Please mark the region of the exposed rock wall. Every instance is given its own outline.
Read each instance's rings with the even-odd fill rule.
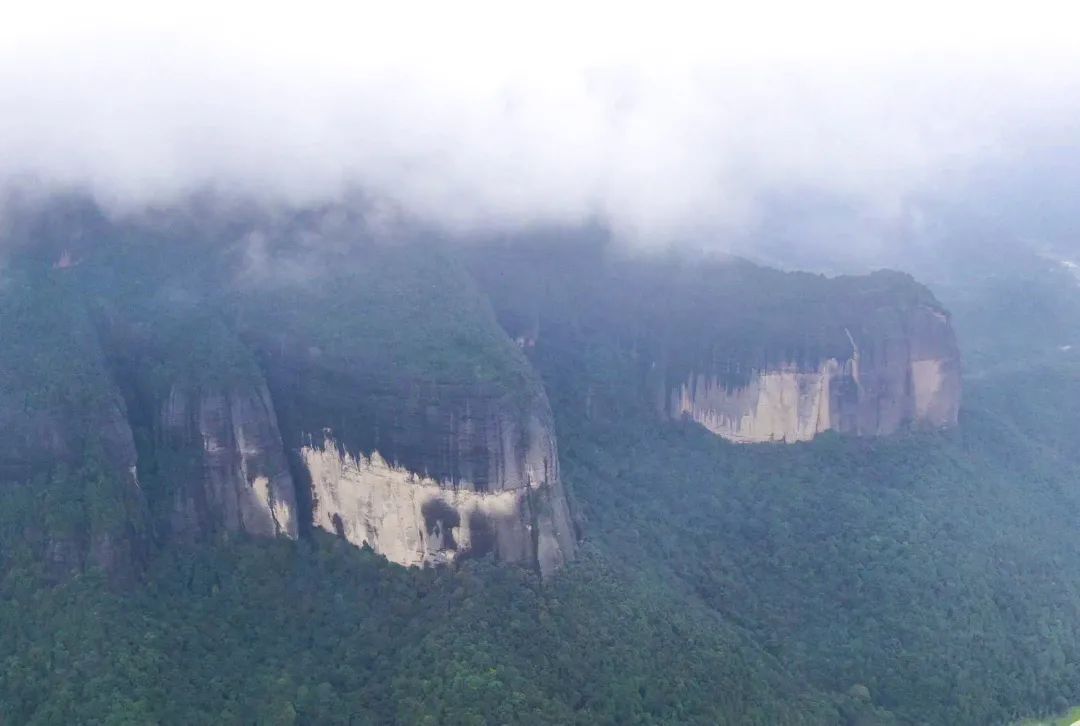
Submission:
[[[816,371],[802,372],[791,365],[755,373],[744,387],[730,388],[718,378],[698,373],[671,392],[670,410],[673,415],[689,417],[714,433],[736,442],[784,441],[789,442],[809,440],[822,431],[834,428],[833,385],[841,366],[835,359],[828,359]]]
[[[369,457],[354,457],[339,450],[332,439],[326,438],[320,446],[305,446],[301,452],[312,479],[314,525],[358,544],[366,543],[392,561],[405,565],[419,565],[452,561],[463,553],[482,555],[494,551],[503,561],[528,562],[534,549],[531,539],[532,524],[526,491],[516,490],[484,493],[446,488],[439,482],[390,465],[376,451]]]
[[[127,579],[137,572],[146,554],[148,535],[144,499],[138,481],[136,449],[123,398],[107,372],[104,356],[86,311],[66,278],[60,275],[26,274],[19,271],[0,280],[0,433],[0,505],[11,527],[0,534],[0,559],[20,548],[42,558],[56,574],[98,567],[116,579]]]
[[[159,424],[164,445],[191,458],[189,464],[169,473],[174,479],[170,524],[172,535],[191,541],[216,531],[243,532],[257,536],[297,536],[298,529],[295,491],[269,392],[263,384],[235,387],[223,391],[199,390],[173,386],[161,408]]]
[[[306,491],[310,479],[312,525],[374,549],[401,565],[428,564],[491,553],[500,560],[534,567],[546,576],[574,554],[576,538],[560,476],[552,413],[543,386],[527,359],[499,325],[487,301],[463,269],[428,246],[363,244],[348,257],[335,257],[329,267],[319,267],[327,260],[303,260],[318,282],[272,278],[252,287],[239,299],[236,324],[258,355],[275,403],[298,483]]]
[[[905,273],[883,270],[866,275],[828,276],[766,268],[734,257],[667,254],[647,256],[622,254],[604,237],[557,234],[508,242],[496,240],[468,251],[473,272],[491,297],[502,325],[543,361],[585,348],[593,352],[576,360],[576,371],[601,384],[583,389],[581,416],[614,415],[634,392],[617,389],[635,375],[644,402],[666,419],[685,417],[732,441],[805,441],[828,429],[858,435],[884,435],[909,426],[944,427],[956,424],[961,390],[959,353],[949,319],[931,292]],[[633,371],[622,371],[620,381],[606,380],[620,358]],[[606,361],[596,351],[612,354]]]
[[[696,372],[672,386],[668,396],[668,415],[689,417],[720,436],[736,442],[805,441],[828,429],[859,435],[887,435],[907,426],[944,427],[956,425],[960,398],[960,366],[957,345],[946,314],[924,305],[904,310],[879,310],[867,316],[866,323],[855,330],[843,329],[851,347],[846,359],[828,358],[813,366],[785,363],[752,371],[745,384],[727,385],[719,376]]]
[[[68,508],[61,525],[55,513],[40,512],[26,522],[26,543],[39,543],[46,561],[57,572],[77,571],[93,565],[120,579],[128,579],[139,567],[147,547],[142,496],[138,483],[136,450],[121,397],[113,392],[96,400],[96,405],[81,411],[64,406],[32,410],[0,404],[0,428],[5,434],[0,450],[0,487],[49,487],[52,493],[43,498],[40,491],[36,496],[43,506]],[[80,513],[71,512],[64,498],[84,501]],[[103,521],[90,513],[104,507],[116,508]],[[85,501],[85,496],[110,496],[109,503]],[[91,478],[95,488],[86,488]],[[105,488],[97,488],[99,480]]]
[[[545,399],[532,402],[538,409],[520,413],[517,401],[492,402],[479,398],[466,404],[467,411],[440,411],[436,405],[425,408],[429,420],[414,419],[413,426],[426,431],[425,437],[433,451],[444,451],[449,458],[441,474],[423,470],[400,457],[388,461],[379,449],[352,449],[335,439],[332,431],[305,436],[299,456],[311,481],[313,525],[337,534],[358,545],[367,544],[390,560],[405,565],[427,565],[493,553],[501,561],[534,566],[547,577],[574,554],[575,536],[559,475],[558,456]],[[465,465],[453,463],[459,452],[471,452],[476,459]],[[449,474],[465,470],[473,471],[473,479]],[[389,450],[394,450],[391,436],[386,438]],[[444,422],[441,431],[433,422]]]

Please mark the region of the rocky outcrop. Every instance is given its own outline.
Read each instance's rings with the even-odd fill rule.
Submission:
[[[62,273],[30,275],[16,272],[0,281],[0,330],[4,337],[0,358],[0,508],[4,512],[6,525],[0,529],[0,562],[19,549],[41,559],[57,574],[97,567],[114,579],[129,579],[140,569],[149,541],[143,494],[139,485],[136,450],[124,400],[107,372],[104,356],[86,312]]]
[[[341,448],[328,433],[302,447],[301,455],[312,482],[314,526],[336,533],[357,544],[365,543],[391,560],[408,566],[450,562],[464,556],[481,556],[492,553],[501,561],[536,565],[544,576],[552,574],[573,552],[574,544],[569,514],[559,481],[557,453],[549,430],[535,417],[524,432],[502,429],[503,440],[490,442],[500,454],[500,461],[492,460],[485,487],[479,490],[473,480],[439,480],[387,462],[378,451],[356,457]]]
[[[635,392],[622,389],[636,373],[642,399],[666,419],[689,418],[725,439],[740,442],[807,441],[826,429],[863,436],[886,435],[906,427],[948,427],[956,424],[961,391],[959,352],[947,313],[928,290],[906,274],[884,270],[872,274],[836,277],[768,269],[734,257],[666,254],[626,256],[603,239],[552,234],[540,240],[494,241],[469,252],[473,272],[491,297],[503,327],[529,347],[577,356],[577,378],[592,380],[581,392],[582,416],[618,416]],[[603,360],[599,370],[589,370],[592,358]],[[618,364],[632,370],[612,376]]]
[[[806,441],[823,431],[833,428],[837,413],[835,405],[838,401],[843,367],[838,361],[830,358],[813,371],[803,371],[791,364],[753,373],[745,386],[730,387],[717,377],[696,373],[670,393],[669,414],[674,417],[688,417],[714,433],[735,442]]]
[[[227,323],[219,309],[207,302],[208,293],[193,282],[151,277],[160,296],[145,298],[122,286],[123,273],[146,274],[141,264],[128,272],[115,263],[102,272],[87,268],[87,284],[94,283],[98,332],[108,353],[113,375],[124,392],[130,419],[141,446],[139,454],[145,458],[144,475],[149,483],[146,493],[157,537],[163,540],[196,544],[231,532],[260,537],[297,537],[299,532],[296,492],[271,396],[253,355]],[[118,287],[126,294],[113,299],[105,292]]]
[[[426,565],[489,554],[501,561],[528,565],[548,576],[573,555],[577,542],[560,476],[552,413],[542,385],[522,352],[498,325],[486,300],[460,268],[428,248],[370,246],[354,257],[336,260],[333,269],[319,271],[318,282],[264,279],[238,306],[238,324],[250,346],[257,350],[275,402],[297,479],[314,527],[334,533],[405,565]]]
[[[242,532],[256,536],[296,538],[298,530],[295,490],[268,390],[261,384],[231,387],[225,390],[200,390],[174,385],[162,406],[159,417],[161,445],[182,455],[171,460],[179,465],[167,474],[173,479],[170,530],[174,536],[190,542],[219,531]]]
[[[868,322],[854,331],[844,328],[851,352],[843,358],[829,357],[811,366],[789,362],[751,370],[743,382],[732,384],[715,375],[693,372],[669,392],[667,414],[690,418],[720,436],[736,442],[805,441],[828,429],[858,435],[886,435],[908,426],[938,428],[956,425],[961,392],[959,354],[946,313],[925,304],[906,310],[882,310],[868,316]]]
[[[534,380],[523,382],[529,388],[515,395],[496,394],[480,385],[400,383],[397,395],[389,396],[386,382],[375,386],[357,369],[353,383],[336,391],[304,386],[310,396],[320,391],[347,404],[355,416],[290,416],[290,423],[318,420],[328,424],[316,431],[310,422],[295,430],[297,462],[310,485],[312,524],[358,545],[366,544],[400,565],[428,565],[454,561],[463,557],[493,554],[498,560],[534,567],[547,577],[574,555],[575,535],[559,473],[558,456],[548,402]],[[293,402],[308,411],[326,410],[313,398]],[[320,379],[314,375],[305,379],[310,384]]]
[[[0,403],[0,430],[6,432],[0,450],[0,485],[7,495],[22,499],[27,507],[23,543],[37,550],[55,572],[81,571],[88,566],[99,567],[111,575],[126,579],[137,571],[147,546],[142,498],[137,475],[137,458],[131,430],[127,422],[122,399],[113,392],[81,411],[63,405],[35,411]],[[19,505],[8,502],[3,506],[17,509]]]

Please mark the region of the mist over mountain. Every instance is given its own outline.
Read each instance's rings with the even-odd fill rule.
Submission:
[[[1078,68],[1067,40],[1049,17],[1016,18],[988,7],[971,14],[915,6],[880,21],[841,3],[810,14],[785,4],[778,24],[766,9],[705,13],[694,5],[663,16],[600,6],[577,12],[559,4],[517,15],[486,4],[467,4],[420,28],[404,10],[357,9],[335,24],[322,15],[234,9],[213,14],[197,3],[158,17],[110,3],[58,30],[46,11],[24,9],[5,33],[0,66],[0,180],[5,187],[78,188],[117,213],[172,204],[202,190],[271,205],[320,206],[362,195],[430,226],[458,235],[599,223],[623,243],[640,249],[678,245],[761,256],[783,264],[821,258],[836,268],[883,266],[942,243],[945,210],[960,208],[1012,219],[1009,233],[1026,236],[1051,234],[1048,206],[1066,198],[1076,171]]]
[[[883,10],[852,2],[637,6],[615,3],[228,4],[110,3],[21,5],[0,23],[0,724],[805,724],[815,726],[1022,725],[1070,723],[1080,716],[1080,548],[1072,534],[1080,508],[1080,212],[1080,73],[1075,10],[916,2]]]

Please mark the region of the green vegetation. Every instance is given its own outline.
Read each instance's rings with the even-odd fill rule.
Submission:
[[[13,268],[0,279],[0,432],[0,569],[46,559],[52,573],[79,569],[87,559],[116,573],[130,565],[131,542],[145,534],[145,522],[127,469],[118,469],[106,450],[124,446],[116,428],[124,425],[120,399],[110,377],[90,318],[70,277],[65,271]]]
[[[140,502],[120,475],[109,467],[98,441],[91,437],[78,466],[73,467],[60,463],[46,473],[40,473],[21,481],[0,482],[0,569],[18,571],[48,561],[47,575],[54,576],[77,571],[88,565],[109,568],[109,574],[125,579],[129,576],[134,544],[147,537],[146,524]],[[42,582],[42,589],[48,590],[48,582]]]
[[[775,678],[773,662],[699,607],[670,609],[664,598],[611,572],[596,551],[590,551],[550,588],[542,588],[530,574],[484,562],[471,562],[459,570],[408,571],[324,535],[310,542],[240,542],[162,555],[139,588],[118,595],[90,574],[47,588],[27,570],[9,571],[0,584],[0,652],[7,654],[0,672],[0,710],[12,723],[261,723],[481,724],[490,723],[822,723],[836,716],[832,704],[804,699]]]
[[[1014,726],[1071,726],[1080,720],[1080,706],[1070,709],[1066,712],[1059,715],[1047,718],[1037,719],[1027,719],[1017,722]]]
[[[0,276],[0,394],[0,402],[6,407],[16,406],[27,412],[63,407],[73,413],[92,410],[112,390],[91,320],[71,279],[64,271],[13,269]]]
[[[101,245],[75,268],[66,271],[92,310],[107,349],[126,384],[138,388],[142,396],[159,402],[168,396],[173,386],[187,391],[216,390],[257,385],[262,378],[254,357],[231,329],[221,307],[218,278],[223,274],[219,257],[191,244],[192,250],[182,243],[149,235],[119,236]]]
[[[576,494],[588,534],[581,558],[545,587],[524,573],[481,561],[454,570],[406,571],[326,537],[310,542],[234,542],[164,553],[153,561],[144,586],[113,593],[89,576],[44,589],[27,569],[10,568],[4,582],[2,706],[15,722],[151,722],[380,723],[1000,723],[1080,694],[1080,620],[1066,616],[1080,600],[1080,562],[1068,533],[1080,504],[1080,455],[1067,442],[1079,412],[1047,402],[1080,396],[1080,374],[1067,369],[1037,371],[972,386],[960,431],[870,441],[828,436],[808,445],[737,447],[690,427],[661,425],[631,396],[633,361],[610,349],[547,347],[537,352],[557,413],[565,476]],[[591,415],[585,415],[583,389],[592,387]]]
[[[526,360],[497,324],[489,304],[459,263],[437,251],[413,246],[371,246],[362,248],[347,259],[311,260],[298,278],[260,280],[249,285],[236,299],[241,328],[269,350],[318,356],[326,367],[345,365],[365,368],[371,375],[395,380],[410,379],[439,384],[493,384],[505,392],[517,392],[531,377]]]
[[[806,445],[733,446],[693,426],[661,423],[641,396],[640,319],[654,298],[627,284],[617,302],[584,322],[569,313],[591,300],[564,301],[560,326],[544,318],[534,360],[554,407],[564,480],[574,495],[585,538],[578,559],[543,585],[531,573],[480,559],[437,570],[406,570],[322,533],[298,542],[225,539],[192,547],[148,547],[139,583],[108,584],[91,562],[80,575],[57,578],[54,565],[70,551],[116,547],[115,530],[142,526],[117,478],[103,465],[101,438],[83,434],[73,458],[27,474],[5,468],[0,490],[0,722],[39,724],[253,723],[468,724],[1004,724],[1026,715],[1057,712],[1080,700],[1080,556],[1073,533],[1080,508],[1080,406],[1080,370],[1067,359],[1032,358],[1025,365],[985,366],[967,387],[960,429],[871,440],[824,436]],[[277,334],[289,356],[318,358],[331,375],[336,361],[369,361],[379,380],[402,376],[433,384],[471,382],[509,389],[535,378],[520,353],[496,328],[486,302],[461,271],[407,250],[382,250],[377,264],[349,264],[314,292],[284,284],[217,301],[205,264],[174,284],[163,269],[178,263],[149,249],[127,274],[107,275],[120,261],[10,280],[1,292],[1,403],[17,411],[75,411],[112,391],[82,300],[87,298],[113,349],[137,351],[130,360],[112,360],[114,375],[145,366],[150,390],[172,379],[213,386],[259,374],[252,355],[230,332],[235,324],[272,356]],[[753,285],[778,295],[777,317],[802,299],[810,321],[852,302],[871,307],[892,295],[911,304],[931,304],[922,288],[889,273],[840,285],[868,286],[836,299],[816,297],[820,278],[749,271]],[[147,498],[191,461],[139,440]],[[528,303],[562,299],[556,278],[539,292],[515,278],[506,289]],[[811,330],[792,353],[833,345],[832,331]],[[750,345],[772,344],[788,323],[773,322]],[[357,406],[327,381],[328,396],[346,413]],[[730,310],[751,288],[732,286]],[[988,363],[1006,358],[999,349],[981,348]]]
[[[707,606],[748,631],[755,642],[818,690],[837,692],[865,683],[875,702],[903,723],[998,724],[1064,696],[1075,699],[1080,678],[1080,620],[1068,616],[1080,600],[1080,573],[1069,532],[1080,506],[1080,494],[1074,483],[1080,475],[1074,448],[1061,439],[1080,425],[1075,410],[1044,410],[1036,417],[1010,401],[1043,398],[1080,396],[1080,376],[1074,371],[1043,371],[970,391],[960,431],[869,441],[827,436],[807,445],[741,447],[718,441],[696,427],[664,427],[613,403],[597,403],[606,375],[619,376],[610,366],[593,380],[593,417],[572,406],[585,398],[576,392],[556,404],[565,477],[582,505],[592,540],[603,541],[610,555],[668,582],[667,587]]]

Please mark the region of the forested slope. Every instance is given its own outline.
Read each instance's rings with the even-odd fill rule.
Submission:
[[[554,409],[562,471],[583,537],[578,558],[544,584],[532,571],[476,558],[451,567],[410,571],[322,532],[292,540],[255,540],[238,531],[185,546],[149,547],[137,582],[111,582],[92,565],[66,577],[25,547],[26,517],[66,499],[93,514],[87,483],[69,475],[39,490],[5,486],[0,551],[0,719],[6,723],[487,723],[998,724],[1080,699],[1080,546],[1072,535],[1080,504],[1080,451],[1073,445],[1080,418],[1080,367],[1042,352],[1025,366],[1010,346],[979,348],[979,370],[967,386],[958,429],[860,440],[831,434],[796,445],[732,445],[691,424],[662,420],[641,393],[640,359],[616,337],[548,320],[528,351]],[[40,314],[7,302],[4,327],[31,337]],[[77,322],[98,304],[65,287],[62,311]],[[61,379],[72,361],[40,354]],[[170,346],[199,352],[198,344],[169,338]],[[101,364],[93,363],[91,381],[103,380]],[[980,342],[993,327],[981,321]]]
[[[748,631],[753,639],[808,684],[830,692],[866,684],[876,703],[911,723],[999,723],[1062,698],[1076,699],[1080,672],[1080,550],[1068,533],[1080,509],[1078,460],[1067,435],[1080,425],[1075,408],[1053,405],[1080,396],[1080,373],[1068,369],[985,381],[971,390],[957,432],[906,435],[875,442],[833,436],[794,446],[747,447],[720,443],[696,427],[651,425],[618,409],[603,419],[572,412],[561,419],[567,480],[581,503],[591,541],[602,541],[608,554],[632,567],[659,573],[691,601],[700,601]]]

